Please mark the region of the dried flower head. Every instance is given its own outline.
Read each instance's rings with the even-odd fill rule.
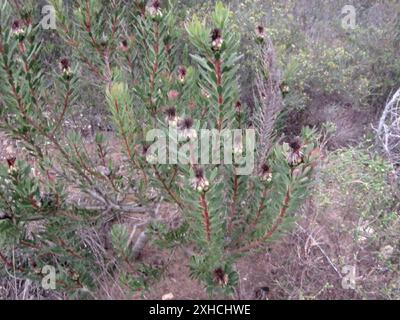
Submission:
[[[214,278],[214,282],[221,286],[225,286],[228,284],[229,278],[227,274],[226,274],[222,268],[218,268],[213,271]]]
[[[257,34],[261,36],[265,35],[265,29],[262,25],[258,25],[256,28],[256,30]]]
[[[296,166],[303,162],[303,154],[301,151],[302,146],[300,141],[298,138],[294,138],[289,144],[289,146],[291,149],[289,152],[287,157],[289,165],[292,166]]]
[[[185,130],[190,129],[193,127],[193,121],[192,119],[187,117],[188,118],[184,118],[180,123],[179,126],[181,130]]]
[[[299,140],[297,139],[293,139],[289,144],[290,148],[295,152],[299,151],[301,149],[301,145]]]
[[[165,112],[169,120],[170,119],[175,118],[176,116],[176,109],[173,107],[169,107],[171,108],[168,108]]]
[[[264,39],[266,34],[265,33],[265,29],[262,25],[258,25],[255,30],[256,36],[258,41],[262,42]]]
[[[148,151],[149,151],[150,145],[146,144],[142,144],[141,147],[141,151],[143,156],[146,156]]]
[[[177,72],[178,74],[178,78],[181,83],[184,83],[186,79],[187,74],[187,70],[184,66],[180,66],[182,67],[179,67]]]
[[[260,171],[261,180],[266,182],[270,182],[272,179],[272,174],[271,169],[268,164],[265,163],[261,166]]]
[[[179,124],[180,133],[181,137],[188,139],[193,140],[197,138],[197,133],[195,129],[193,129],[193,121],[192,119],[187,117],[182,120],[179,121],[178,126]]]
[[[158,0],[153,0],[151,4],[148,8],[148,11],[151,17],[156,19],[158,18],[162,18],[163,14],[161,8],[161,2]]]
[[[16,157],[10,157],[12,158],[7,158],[6,160],[9,168],[13,168],[11,167],[15,166],[16,161]]]
[[[60,65],[63,72],[64,72],[70,68],[70,60],[69,62],[68,58],[64,58],[60,60]]]
[[[196,167],[194,171],[195,171],[195,177],[198,179],[203,179],[204,177],[204,170],[202,168],[198,167]]]
[[[283,94],[283,96],[287,95],[290,91],[290,87],[284,82],[283,81],[280,85],[280,89],[282,94]]]
[[[6,160],[9,168],[8,171],[9,175],[10,174],[14,172],[17,171],[16,161],[16,157],[10,157],[12,158],[7,158]]]
[[[64,58],[60,60],[60,68],[64,78],[66,79],[70,79],[72,74],[70,62],[68,58]]]
[[[220,29],[217,28],[213,30],[211,34],[212,48],[213,51],[218,51],[221,49],[223,42],[222,33]]]
[[[159,0],[153,0],[152,5],[151,5],[155,10],[159,10],[161,8],[161,4]]]
[[[197,167],[194,169],[194,173],[195,177],[192,182],[192,185],[195,190],[201,193],[209,190],[209,182],[205,177],[203,169],[199,167]]]
[[[168,107],[165,112],[166,116],[166,120],[169,124],[171,126],[177,126],[179,121],[180,121],[180,118],[177,116],[176,109],[175,107]]]
[[[23,28],[23,23],[19,20],[14,20],[11,25],[11,29],[13,34],[14,35],[18,37],[24,35],[25,31],[24,26]],[[20,40],[22,40],[21,38]]]

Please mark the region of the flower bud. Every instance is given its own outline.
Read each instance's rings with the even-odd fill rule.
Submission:
[[[294,139],[289,143],[289,145],[291,149],[288,154],[287,157],[288,162],[291,167],[296,166],[302,163],[303,161],[303,154],[301,150],[302,147],[300,142],[298,138]]]
[[[268,182],[268,183],[272,181],[272,173],[270,168],[267,164],[263,164],[261,167],[260,173],[261,177],[261,181]]]
[[[11,157],[6,159],[9,169],[8,168],[8,173],[10,174],[17,171],[16,161],[16,157]]]
[[[207,192],[209,189],[210,184],[208,180],[205,178],[203,169],[201,168],[195,168],[195,177],[192,182],[192,185],[195,190],[201,193],[203,192]]]
[[[264,40],[266,35],[265,33],[265,29],[262,25],[258,25],[255,30],[257,42],[262,43]]]
[[[172,126],[176,127],[181,120],[177,115],[176,113],[176,109],[173,107],[171,107],[167,109],[165,113],[166,113],[166,123],[167,121],[169,125]]]
[[[15,37],[17,37],[19,41],[23,41],[25,37],[25,31],[26,31],[24,27],[22,22],[19,20],[14,20],[12,23],[11,27],[12,33]]]
[[[175,101],[178,97],[179,95],[178,91],[174,90],[170,90],[167,95],[169,100],[171,101]]]
[[[229,276],[226,274],[222,268],[219,268],[215,269],[213,273],[214,273],[214,282],[221,286],[225,286],[227,285],[229,280]]]
[[[64,58],[60,60],[60,68],[63,75],[64,79],[69,80],[71,79],[72,75],[72,73],[69,59],[68,58]]]
[[[182,66],[178,68],[178,80],[182,83],[184,83],[186,79],[187,73],[187,71],[185,67]]]
[[[180,135],[188,139],[193,140],[197,138],[197,134],[196,130],[192,128],[193,126],[193,120],[190,118],[185,118],[179,122]]]
[[[126,39],[124,39],[120,42],[119,47],[119,49],[124,52],[125,52],[129,51],[129,47],[128,42]]]
[[[161,8],[161,4],[159,0],[153,0],[152,4],[148,7],[148,11],[153,20],[158,21],[163,17],[163,14]]]
[[[216,28],[216,29],[213,30],[211,36],[212,45],[211,47],[213,51],[218,51],[221,49],[223,42],[223,40],[221,30]]]

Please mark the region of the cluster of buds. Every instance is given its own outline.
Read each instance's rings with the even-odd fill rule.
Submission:
[[[214,278],[214,282],[219,285],[221,286],[225,286],[228,284],[229,278],[227,274],[226,274],[222,268],[218,268],[214,270],[213,274]]]
[[[293,139],[289,144],[289,145],[291,149],[288,154],[287,158],[289,165],[293,167],[298,165],[302,163],[303,161],[303,154],[301,150],[302,148],[301,144],[299,140],[300,139]]]
[[[152,4],[148,7],[148,11],[151,17],[156,20],[162,18],[163,14],[161,8],[161,4],[159,0],[153,0]]]
[[[184,83],[186,79],[187,74],[187,70],[184,66],[180,66],[182,67],[179,67],[177,72],[178,76],[178,80],[182,83]]]
[[[23,41],[23,40],[25,36],[25,31],[26,31],[24,27],[22,22],[20,20],[16,20],[14,21],[13,21],[11,26],[12,34],[16,37],[17,37],[19,41]]]
[[[60,60],[60,68],[63,76],[65,80],[70,80],[72,76],[72,73],[69,59],[68,58],[64,58]]]
[[[177,116],[175,107],[170,107],[165,111],[166,117],[166,123],[167,121],[169,125],[172,126],[176,127],[180,121],[180,118]]]
[[[197,139],[197,133],[195,129],[193,129],[193,120],[190,118],[184,118],[184,119],[179,121],[178,126],[179,124],[180,134],[183,138],[185,138],[190,140],[194,140]]]
[[[258,25],[255,30],[256,36],[256,38],[257,42],[262,43],[264,40],[266,35],[264,26]]]
[[[272,173],[270,168],[267,164],[263,164],[261,167],[260,173],[261,177],[261,180],[268,183],[272,181]]]
[[[175,101],[179,96],[179,95],[178,91],[174,90],[170,90],[167,95],[169,100],[171,101]]]
[[[204,172],[202,168],[197,167],[193,170],[195,170],[195,176],[192,183],[193,188],[197,191],[201,193],[203,192],[207,192],[209,190],[209,186],[210,186],[209,182],[204,175]]]
[[[221,49],[223,42],[222,34],[221,30],[216,28],[216,29],[213,30],[211,36],[212,45],[211,47],[213,51],[218,51]]]

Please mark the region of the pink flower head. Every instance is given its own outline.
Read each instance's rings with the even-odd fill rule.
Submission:
[[[171,101],[173,101],[177,99],[179,95],[178,91],[174,90],[172,90],[168,92],[168,99]]]

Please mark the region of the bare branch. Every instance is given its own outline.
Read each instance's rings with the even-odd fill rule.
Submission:
[[[274,134],[276,121],[283,108],[283,101],[280,87],[281,81],[281,74],[277,66],[276,55],[272,42],[267,36],[265,38],[261,48],[262,63],[261,68],[258,72],[256,79],[256,107],[253,120],[258,134],[260,138],[258,149],[258,158],[261,163],[265,161],[271,149],[274,142]]]
[[[391,163],[396,166],[400,165],[400,87],[387,103],[385,107],[376,130],[377,134],[377,139],[379,144],[382,148]]]

